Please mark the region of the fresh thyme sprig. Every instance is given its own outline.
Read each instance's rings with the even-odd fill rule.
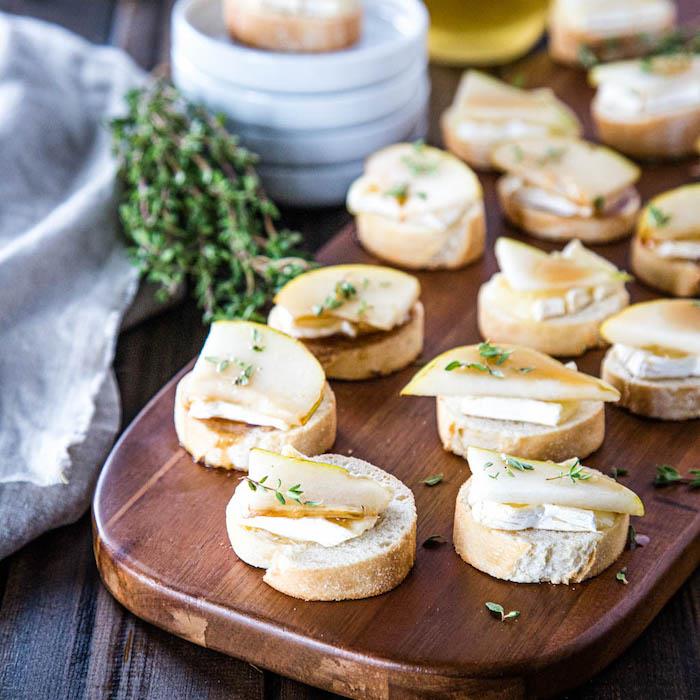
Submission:
[[[498,346],[491,344],[490,341],[479,343],[478,349],[480,356],[489,359],[493,359],[496,365],[501,365],[509,358],[513,351],[504,349]]]
[[[627,567],[623,567],[621,570],[616,573],[616,580],[620,582],[624,585],[628,585],[629,582],[626,575],[627,573]]]
[[[241,372],[232,380],[234,384],[243,386],[248,384],[256,368],[251,364],[234,357],[223,358],[216,356],[205,356],[205,361],[215,365],[215,369],[217,373],[224,373],[230,366],[234,364],[240,368]]]
[[[436,485],[442,482],[444,478],[444,473],[439,473],[430,476],[423,480],[423,484],[431,487]]]
[[[510,476],[514,476],[514,472],[511,470],[524,471],[534,471],[534,466],[510,455],[502,455],[502,459],[505,464],[505,469]]]
[[[579,481],[584,481],[591,478],[591,474],[583,471],[583,466],[578,458],[576,458],[575,462],[570,466],[568,472],[561,472],[556,476],[547,478],[546,480],[554,480],[567,477],[571,479],[572,483],[576,484]]]
[[[672,217],[656,205],[649,205],[648,211],[650,223],[657,228],[661,228],[667,225],[670,221]]]
[[[460,368],[473,369],[483,372],[488,373],[493,376],[500,378],[504,377],[503,372],[497,369],[492,368],[483,363],[477,362],[473,363],[454,360],[449,363],[444,367],[445,371],[453,371]]]
[[[268,479],[267,474],[258,480],[255,480],[248,476],[242,477],[247,483],[250,489],[255,492],[259,489],[273,493],[277,501],[282,505],[288,505],[288,501],[292,501],[300,505],[313,507],[321,504],[321,501],[302,500],[303,491],[300,484],[297,484],[288,488],[283,492],[281,488],[282,484],[279,478],[275,487],[270,487],[265,483]]]
[[[258,329],[254,327],[252,334],[252,347],[253,351],[257,352],[261,352],[265,349],[265,345],[263,340],[262,335]]]
[[[334,310],[340,307],[347,301],[354,299],[357,295],[357,290],[355,286],[347,280],[342,280],[337,282],[334,289],[334,293],[326,297],[322,304],[317,304],[312,307],[312,313],[317,316],[321,316],[326,311]]]
[[[123,185],[119,212],[125,236],[130,241],[130,256],[148,280],[158,285],[160,299],[171,297],[183,283],[189,283],[206,321],[232,317],[262,319],[262,313],[276,290],[311,265],[294,249],[301,240],[300,234],[276,228],[275,222],[279,217],[277,207],[264,193],[255,170],[257,157],[238,144],[237,138],[227,133],[222,119],[191,103],[166,81],[158,81],[126,93],[127,115],[110,121],[113,143]]]
[[[656,466],[656,475],[654,481],[654,487],[663,487],[678,484],[688,484],[691,489],[700,488],[700,469],[693,469],[689,470],[690,477],[683,477],[680,472],[670,465],[666,464]]]
[[[506,613],[504,607],[500,604],[492,602],[486,602],[485,606],[494,617],[500,618],[500,622],[504,622],[509,619],[514,619],[520,616],[520,611],[514,610]]]

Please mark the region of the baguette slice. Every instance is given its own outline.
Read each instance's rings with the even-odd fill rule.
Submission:
[[[327,16],[314,16],[310,14],[277,11],[260,0],[224,0],[224,16],[228,30],[232,38],[248,45],[267,50],[294,52],[327,52],[349,47],[358,41],[361,33],[362,17],[361,4],[355,0],[346,0],[344,10]]]
[[[521,583],[548,582],[558,584],[578,583],[599,574],[615,562],[624,549],[628,537],[629,514],[615,514],[613,526],[598,532],[564,532],[530,529],[518,531],[507,531],[488,528],[473,519],[468,499],[470,479],[461,486],[457,498],[454,521],[453,541],[455,549],[462,559],[476,568],[496,578]]]
[[[468,446],[482,447],[520,456],[529,459],[562,461],[575,455],[585,458],[600,447],[604,439],[605,427],[604,405],[602,401],[581,401],[577,412],[560,425],[553,427],[515,421],[488,419],[464,415],[454,410],[444,397],[437,397],[437,418],[438,430],[444,449],[466,458]]]
[[[643,242],[639,236],[634,236],[631,247],[631,266],[634,273],[641,281],[650,286],[677,297],[695,297],[700,296],[700,263],[689,260],[672,259],[661,257],[650,247]]]
[[[606,345],[599,332],[600,325],[605,319],[629,304],[629,295],[625,288],[575,314],[538,321],[516,317],[507,310],[499,306],[494,279],[481,286],[478,297],[478,322],[481,335],[493,341],[528,346],[547,354],[557,356],[580,356],[590,348],[602,347]]]
[[[336,435],[336,397],[327,382],[324,387],[320,404],[306,423],[286,431],[266,426],[255,426],[219,419],[202,420],[190,417],[183,398],[189,374],[180,379],[176,391],[174,414],[175,427],[179,442],[192,456],[194,460],[207,466],[247,471],[249,450],[256,447],[279,453],[287,445],[307,454],[314,455],[327,450],[333,445]]]
[[[263,579],[267,584],[281,592],[300,599],[326,601],[358,599],[379,595],[393,589],[403,581],[414,564],[416,551],[416,513],[414,497],[410,489],[394,476],[360,459],[332,454],[319,455],[315,460],[344,467],[354,474],[372,477],[393,490],[393,499],[375,526],[361,535],[334,547],[326,547],[313,543],[294,542],[258,529],[248,528],[233,522],[231,502],[227,508],[227,530],[233,549],[240,559],[253,566],[267,569]]]
[[[304,344],[317,358],[323,367],[328,378],[346,380],[361,380],[390,374],[407,366],[419,356],[422,350],[424,337],[424,308],[421,302],[415,303],[406,322],[390,331],[379,331],[352,338],[337,335],[325,338],[313,339],[303,339]]]
[[[700,378],[696,377],[681,379],[645,380],[631,375],[615,356],[611,348],[606,355],[601,366],[602,378],[617,388],[621,395],[620,404],[633,413],[657,419],[677,421],[700,418]]]

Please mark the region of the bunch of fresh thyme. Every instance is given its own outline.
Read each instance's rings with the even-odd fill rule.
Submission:
[[[184,282],[189,282],[206,321],[222,318],[257,318],[277,289],[310,265],[294,250],[301,238],[300,234],[274,227],[279,214],[273,202],[266,197],[254,168],[258,157],[238,145],[237,139],[225,130],[222,119],[187,101],[174,87],[162,80],[127,93],[128,115],[111,122],[115,154],[118,158],[123,189],[119,211],[125,234],[132,244],[130,250],[133,259],[148,280],[159,285],[160,298],[169,298]]]

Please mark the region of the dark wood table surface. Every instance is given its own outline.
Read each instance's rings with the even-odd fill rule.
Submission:
[[[0,699],[163,698],[256,698],[275,699],[332,698],[332,695],[261,670],[170,635],[134,617],[113,600],[99,580],[92,554],[90,516],[86,515],[76,523],[47,534],[0,563]],[[699,631],[700,607],[700,573],[696,573],[673,598],[644,633],[619,659],[581,688],[567,694],[567,698],[664,698],[681,700],[700,697]],[[168,59],[170,0],[0,0],[0,10],[34,16],[64,25],[91,40],[121,46],[147,69]],[[198,351],[206,331],[193,304],[185,303],[121,335],[115,365],[123,400],[123,426],[127,425],[149,398]],[[341,208],[310,211],[284,211],[285,223],[304,232],[309,248],[315,249],[350,219]],[[432,114],[435,118],[450,100],[460,71],[433,67]],[[680,3],[685,17],[698,13],[697,0]],[[430,141],[439,142],[434,119]]]

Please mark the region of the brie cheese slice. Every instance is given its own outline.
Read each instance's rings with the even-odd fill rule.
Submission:
[[[647,380],[670,379],[680,379],[692,377],[700,377],[700,355],[688,355],[677,357],[660,355],[643,349],[617,344],[614,348],[615,356],[631,375],[638,378]]]
[[[548,426],[557,426],[562,424],[576,412],[577,406],[576,402],[561,402],[505,397],[472,396],[459,399],[459,409],[464,415],[500,420],[516,421]]]

